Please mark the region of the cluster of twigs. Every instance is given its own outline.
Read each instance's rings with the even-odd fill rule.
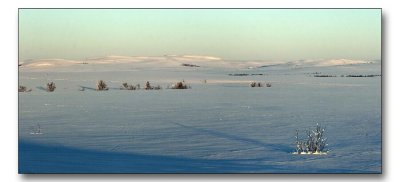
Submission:
[[[299,154],[305,153],[307,154],[322,153],[324,149],[327,144],[327,138],[324,137],[325,128],[322,128],[318,123],[315,130],[307,130],[306,133],[307,137],[304,139],[300,139],[299,136],[298,130],[296,130],[296,153]]]

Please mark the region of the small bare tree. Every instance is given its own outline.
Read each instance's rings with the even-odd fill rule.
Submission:
[[[97,83],[97,90],[99,91],[108,90],[108,88],[106,84],[103,80],[99,80]]]
[[[145,85],[145,90],[150,90],[154,89],[151,85],[149,81],[147,81]]]
[[[297,154],[306,153],[308,154],[317,153],[323,152],[324,149],[327,144],[327,139],[328,138],[324,137],[325,128],[322,128],[318,123],[315,130],[307,130],[306,133],[306,139],[303,139],[299,138],[298,130],[296,130],[296,152]]]
[[[51,83],[47,83],[47,88],[45,89],[49,92],[53,92],[56,88],[56,87],[54,82],[49,82]]]

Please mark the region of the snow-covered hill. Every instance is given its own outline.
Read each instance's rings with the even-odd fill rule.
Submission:
[[[248,60],[244,61],[238,60],[227,60],[222,58],[210,56],[186,55],[166,55],[162,56],[110,56],[91,58],[87,58],[83,60],[55,59],[33,59],[20,61],[20,71],[28,70],[26,71],[43,70],[66,69],[70,68],[75,71],[86,71],[90,68],[95,68],[102,69],[106,66],[110,69],[109,65],[115,66],[118,68],[149,68],[153,69],[160,68],[173,68],[180,67],[183,65],[196,65],[196,67],[211,68],[234,68],[238,69],[257,68],[276,66],[291,68],[314,67],[341,66],[346,65],[367,64],[375,62],[364,60],[338,59],[316,60],[281,61],[261,60]]]

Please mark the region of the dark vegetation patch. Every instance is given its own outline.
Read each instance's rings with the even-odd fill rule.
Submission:
[[[314,75],[314,77],[338,77],[335,75],[323,75],[317,74],[319,75]]]
[[[130,85],[126,82],[124,82],[120,88],[122,90],[135,90],[141,87],[140,86],[139,84],[135,86],[134,85]]]
[[[47,83],[46,91],[51,92],[53,92],[56,88],[56,87],[54,82],[51,82]]]
[[[158,90],[162,89],[160,85],[156,86],[152,86],[148,80],[145,85],[145,88],[143,89],[148,90]]]
[[[99,80],[97,83],[97,89],[96,90],[100,91],[104,91],[110,89],[106,86],[108,85],[102,80]]]
[[[183,63],[182,66],[191,67],[200,67],[200,66],[192,64]]]
[[[188,89],[192,88],[183,81],[182,82],[178,82],[174,84],[170,87],[168,88],[173,89]]]
[[[346,75],[345,77],[380,77],[381,75],[380,74],[376,74],[376,75],[371,74],[369,75]],[[344,76],[343,74],[342,77],[344,77]]]
[[[267,83],[255,82],[251,82],[249,86],[252,87],[270,87],[273,85],[271,83]]]
[[[19,86],[18,91],[19,92],[29,92],[33,90],[31,89],[26,88],[28,87],[23,86]]]
[[[265,75],[267,74],[259,73],[254,73],[250,74],[244,73],[236,73],[232,74],[227,74],[230,76],[260,76]]]

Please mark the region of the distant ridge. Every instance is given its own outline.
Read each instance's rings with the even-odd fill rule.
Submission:
[[[261,60],[257,61],[251,60],[246,61],[228,60],[212,56],[188,55],[175,55],[153,56],[127,56],[109,55],[111,56],[87,58],[84,60],[74,60],[53,58],[51,59],[33,59],[21,61],[19,62],[20,68],[30,70],[40,69],[41,70],[59,68],[66,68],[73,67],[78,69],[83,67],[81,66],[89,66],[98,65],[102,66],[109,65],[126,65],[138,68],[152,68],[175,67],[191,67],[181,65],[197,65],[192,67],[211,68],[213,67],[218,68],[224,68],[253,69],[278,66],[283,67],[292,67],[296,68],[309,67],[317,67],[338,66],[349,65],[368,64],[378,62],[378,61],[355,60],[347,59],[308,60],[286,61],[275,61]],[[82,65],[78,68],[73,66],[77,65]]]

